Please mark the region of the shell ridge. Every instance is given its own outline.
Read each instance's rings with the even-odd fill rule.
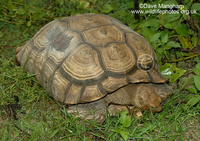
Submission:
[[[24,45],[23,46],[22,50],[23,49],[22,51],[21,49],[22,53],[19,60],[20,60],[22,60],[23,56],[24,56],[25,50],[32,40],[32,39],[29,41]],[[30,52],[33,50],[31,49],[28,54],[30,54]],[[26,60],[28,59],[27,57]],[[21,61],[20,62],[21,65]],[[30,55],[28,55],[28,56],[29,56]],[[25,60],[25,62],[26,62],[26,61]],[[24,65],[24,64],[23,63],[23,65]]]
[[[84,84],[80,92],[79,98],[77,104],[80,103],[83,98],[83,94],[86,88],[86,86]]]
[[[93,27],[80,31],[81,32],[83,32],[96,28],[109,26],[116,26],[113,24],[107,24],[103,25],[100,25]]]
[[[62,102],[65,103],[68,93],[72,85],[72,83],[69,83],[66,90],[64,97]]]
[[[33,62],[35,62],[32,64],[36,65],[37,64],[36,61],[39,56],[41,56],[42,52],[43,54],[45,50],[46,51],[45,56],[48,56],[48,53],[50,49],[50,47],[53,41],[55,41],[58,37],[64,33],[64,31],[60,33],[53,39],[55,40],[52,40],[50,44],[48,45],[50,46],[45,47],[41,52],[37,54]],[[44,75],[45,71],[44,73],[44,67],[46,63],[49,59],[48,57],[46,57],[42,59],[45,59],[43,64],[42,65],[41,69],[42,67],[42,70],[41,80],[44,84]],[[36,67],[33,68],[35,69],[34,72],[36,72]],[[36,46],[37,50],[38,50],[38,49]]]
[[[48,52],[50,48],[49,48],[54,41],[68,29],[66,27],[66,30],[60,32],[55,36],[53,40],[51,40],[49,44],[45,48],[41,50],[34,44],[34,43],[33,41],[33,46],[35,46],[36,50],[40,50],[41,51],[37,54],[33,61],[34,66],[35,64],[34,71],[35,73],[36,71],[36,61],[39,56],[41,56],[42,52],[43,54],[46,49],[46,56],[48,56]],[[40,34],[38,32],[38,35],[43,34],[41,33],[45,32],[45,30],[53,28],[55,26],[49,26],[52,24],[47,24],[41,32],[39,30]],[[55,20],[52,22],[50,23],[60,23],[58,24],[62,25],[67,23],[63,23],[62,24],[61,19],[57,19],[59,20]],[[42,68],[42,72],[43,74],[44,66],[45,64],[48,59],[47,57],[46,57],[43,64],[41,65],[44,65],[40,68]],[[44,82],[44,75],[41,75],[42,82]],[[34,37],[34,38],[35,39],[37,36]]]
[[[54,77],[56,71],[59,70],[61,70],[59,69],[63,67],[61,67],[64,61],[65,61],[69,54],[70,54],[74,51],[70,51],[70,53],[69,51],[58,65],[57,63],[57,66],[53,72],[52,77],[50,80],[50,82],[49,86],[52,87],[52,81]],[[81,45],[85,43],[81,43],[79,44],[78,44],[74,47],[77,48]],[[61,75],[68,80],[69,80],[70,76],[66,77],[66,75]],[[63,72],[64,72],[64,71],[63,70]],[[62,74],[62,73],[61,72],[61,74]],[[71,79],[70,78],[70,80],[71,80]]]

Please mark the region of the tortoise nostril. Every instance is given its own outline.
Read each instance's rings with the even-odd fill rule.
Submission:
[[[150,106],[152,107],[148,108],[152,111],[156,111],[157,108],[155,107]]]

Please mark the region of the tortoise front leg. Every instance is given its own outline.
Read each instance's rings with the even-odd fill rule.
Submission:
[[[118,105],[112,104],[108,106],[108,111],[111,116],[113,116],[117,115],[117,114],[125,111],[128,110],[128,114],[133,116],[134,117],[138,118],[143,116],[141,109],[134,107],[136,106],[124,105]]]
[[[100,99],[102,100],[99,100],[89,103],[73,105],[68,108],[67,111],[69,113],[76,117],[82,117],[86,119],[87,120],[94,120],[98,123],[100,123],[100,124],[104,122],[106,115],[106,105],[104,101],[104,99]]]

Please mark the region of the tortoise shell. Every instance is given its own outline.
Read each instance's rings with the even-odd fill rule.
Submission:
[[[91,14],[74,15],[74,16],[55,20],[46,25],[37,32],[33,38],[17,50],[16,60],[21,66],[25,65],[25,69],[31,74],[35,74],[36,79],[47,91],[54,99],[60,102],[68,104],[73,104],[89,102],[97,100],[118,89],[131,83],[164,83],[168,80],[160,74],[158,67],[157,59],[153,50],[147,41],[140,35],[119,21],[106,15],[89,13]]]

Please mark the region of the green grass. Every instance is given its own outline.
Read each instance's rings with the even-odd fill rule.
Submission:
[[[108,116],[103,124],[98,124],[93,121],[80,120],[80,118],[75,118],[66,112],[64,104],[63,106],[55,102],[37,82],[33,76],[25,72],[22,67],[16,66],[15,61],[15,51],[16,47],[22,45],[24,41],[28,40],[43,26],[35,24],[30,27],[24,25],[20,26],[16,24],[0,21],[0,99],[0,140],[4,141],[33,140],[33,141],[38,140],[68,140],[66,141],[75,140],[106,140],[110,141],[119,140],[124,140],[126,137],[130,140],[170,141],[175,140],[200,140],[200,102],[190,107],[187,107],[187,102],[195,96],[195,95],[184,89],[180,90],[178,86],[182,86],[182,81],[176,82],[173,93],[164,103],[162,112],[159,113],[143,112],[144,116],[139,119],[132,117],[130,126],[124,127],[121,121],[122,113],[120,113],[116,116]],[[15,97],[18,97],[19,101],[17,103]],[[182,66],[183,69],[186,66]]]

